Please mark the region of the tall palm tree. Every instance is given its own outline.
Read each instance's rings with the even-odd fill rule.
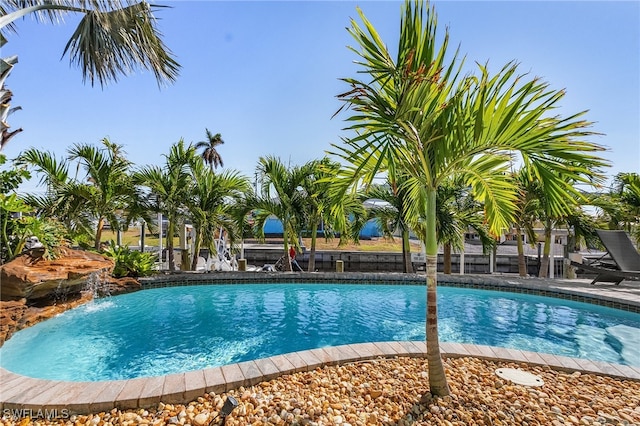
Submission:
[[[254,231],[259,238],[264,238],[264,225],[270,216],[274,216],[281,221],[283,228],[283,251],[288,271],[292,270],[289,255],[289,245],[297,246],[302,227],[306,223],[305,210],[306,195],[302,188],[302,184],[307,177],[309,171],[304,167],[287,167],[278,157],[268,156],[259,158],[258,172],[262,177],[261,194],[246,200],[253,207],[255,215]]]
[[[94,249],[100,249],[100,244],[105,221],[108,220],[112,228],[117,231],[125,230],[127,225],[123,221],[122,212],[127,209],[129,204],[134,204],[137,195],[129,172],[131,164],[125,157],[119,145],[112,143],[106,137],[102,141],[104,148],[100,149],[92,145],[76,144],[69,149],[69,161],[78,160],[80,166],[84,168],[86,175],[84,179],[70,186],[69,192],[84,203],[85,207],[97,221],[94,244]]]
[[[182,139],[177,143],[171,146],[169,154],[165,156],[165,163],[162,167],[158,166],[145,166],[134,174],[134,180],[136,184],[149,189],[148,197],[155,199],[158,212],[166,216],[168,220],[167,239],[167,258],[170,271],[175,270],[173,237],[181,219],[184,214],[185,202],[188,198],[192,180],[189,167],[193,162],[196,155],[192,145],[186,146]]]
[[[129,174],[131,164],[126,158],[121,146],[103,138],[102,148],[86,144],[75,144],[68,151],[67,160],[59,161],[53,155],[33,149],[27,150],[19,156],[18,161],[36,166],[38,171],[43,174],[43,180],[47,185],[47,194],[43,196],[30,196],[25,199],[40,211],[58,218],[72,229],[82,229],[88,226],[89,221],[95,220],[97,224],[93,227],[94,235],[93,247],[99,250],[104,225],[107,220],[116,231],[125,229],[127,225],[123,220],[128,206],[136,203],[137,195]],[[85,174],[74,178],[69,177],[69,163],[78,160],[78,170],[82,169]]]
[[[195,231],[194,252],[191,264],[191,270],[196,270],[198,255],[201,246],[205,246],[213,252],[215,248],[214,244],[216,232],[222,227],[232,242],[239,238],[242,227],[237,224],[232,212],[235,203],[242,199],[245,194],[251,192],[251,185],[248,179],[235,171],[226,171],[220,174],[213,173],[210,168],[205,167],[202,157],[195,157],[191,165],[192,185],[186,198],[186,207]]]
[[[325,157],[319,160],[313,160],[302,166],[302,174],[306,174],[306,178],[302,180],[301,185],[306,221],[304,228],[310,233],[311,241],[307,268],[309,272],[315,271],[315,260],[318,232],[318,227],[322,224],[325,239],[333,238],[336,234],[340,234],[340,244],[349,241],[357,241],[359,232],[365,222],[365,211],[358,197],[351,196],[347,194],[341,199],[335,199],[330,196],[329,188],[332,184],[332,178],[339,172],[340,164]]]
[[[362,198],[373,199],[378,199],[383,201],[388,204],[381,206],[376,206],[370,209],[370,216],[376,219],[384,235],[389,238],[393,238],[393,234],[397,231],[400,231],[402,241],[403,269],[403,273],[413,273],[413,266],[411,261],[410,240],[410,234],[411,228],[408,222],[410,218],[407,215],[407,203],[406,194],[403,189],[402,185],[398,185],[388,177],[387,183],[383,185],[375,184],[368,188]]]
[[[532,179],[525,169],[522,168],[513,174],[514,182],[517,188],[518,194],[515,205],[513,226],[514,226],[517,247],[519,276],[526,277],[528,273],[526,263],[524,251],[524,242],[523,235],[526,235],[527,240],[532,244],[536,241],[537,237],[535,233],[534,226],[539,218],[540,203],[539,200],[540,191],[536,187],[538,182]]]
[[[374,27],[358,9],[364,28],[352,19],[349,30],[361,50],[352,49],[359,55],[359,64],[369,79],[344,78],[352,88],[339,96],[345,108],[354,111],[348,120],[355,135],[340,145],[334,145],[335,153],[347,165],[339,179],[343,191],[370,180],[382,172],[407,174],[408,178],[403,185],[412,202],[409,211],[424,213],[426,231],[421,237],[425,243],[427,258],[427,303],[426,336],[430,392],[440,397],[450,393],[440,354],[437,315],[437,260],[436,203],[437,189],[448,179],[458,177],[485,208],[486,219],[491,231],[497,235],[511,222],[516,192],[507,172],[515,152],[521,154],[520,160],[531,167],[532,174],[545,183],[546,195],[555,201],[554,208],[561,211],[567,207],[563,197],[575,191],[556,172],[561,171],[581,181],[594,174],[592,168],[607,164],[594,154],[603,148],[580,139],[590,133],[582,129],[591,124],[577,119],[582,113],[566,118],[545,118],[565,92],[550,90],[547,83],[517,75],[517,66],[509,63],[493,78],[485,67],[478,64],[480,75],[459,80],[460,65],[456,55],[447,56],[448,32],[439,46],[436,42],[437,15],[423,3],[407,1],[404,5],[397,56],[395,61]],[[579,167],[567,163],[579,159]]]
[[[218,167],[224,167],[222,158],[217,150],[217,146],[224,144],[224,143],[219,132],[214,135],[206,128],[206,140],[197,142],[195,145],[195,149],[198,150],[203,149],[202,157],[206,163],[210,166],[211,170]]]

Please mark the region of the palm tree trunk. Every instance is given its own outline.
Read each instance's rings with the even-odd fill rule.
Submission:
[[[170,218],[167,229],[166,239],[167,243],[166,245],[167,253],[167,257],[168,267],[170,271],[175,271],[174,254],[174,243],[173,238],[175,226],[175,222],[173,218]]]
[[[104,224],[104,219],[102,216],[98,221],[97,226],[94,243],[94,247],[96,250],[100,250],[101,237],[102,235]]]
[[[518,260],[518,268],[520,277],[526,277],[528,272],[526,266],[525,258],[524,253],[524,247],[521,228],[519,226],[515,226],[517,246]]]
[[[443,260],[444,264],[443,266],[444,270],[444,274],[446,274],[450,275],[452,271],[452,261],[451,256],[452,252],[451,243],[447,242],[443,244]]]
[[[435,396],[448,396],[450,392],[445,373],[440,351],[439,344],[437,304],[437,251],[438,247],[436,229],[436,189],[428,189],[427,194],[426,217],[426,234],[425,238],[426,254],[426,279],[427,291],[426,336],[427,355],[429,374],[429,386],[431,394]]]
[[[283,225],[283,231],[284,249],[284,253],[286,260],[285,264],[287,268],[287,271],[292,271],[292,268],[291,259],[289,255],[289,238],[286,225]]]
[[[540,269],[538,274],[540,278],[547,278],[549,270],[549,260],[550,248],[552,243],[551,238],[551,221],[547,221],[545,225],[545,232],[544,230],[545,237],[545,241],[543,249],[543,255],[541,261]]]
[[[409,230],[403,227],[402,232],[402,246],[403,258],[404,268],[403,266],[404,273],[413,273],[414,271],[413,266],[411,260],[411,254],[409,236]]]
[[[317,237],[317,224],[318,226],[317,222],[312,228],[311,243],[310,254],[308,264],[308,272],[314,272],[315,270],[315,257]]]
[[[201,242],[201,231],[200,227],[195,227],[195,232],[194,251],[191,263],[191,270],[196,272]]]

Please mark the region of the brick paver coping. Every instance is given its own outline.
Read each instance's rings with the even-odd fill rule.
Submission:
[[[16,409],[51,412],[65,410],[70,413],[95,413],[110,410],[114,408],[125,409],[156,406],[159,402],[170,403],[187,403],[208,392],[222,393],[243,386],[249,386],[273,379],[281,375],[301,371],[309,371],[321,366],[342,364],[381,357],[426,357],[426,342],[403,341],[354,344],[308,350],[201,370],[156,377],[96,382],[67,382],[28,378],[0,368],[0,409]],[[621,365],[526,351],[478,345],[442,342],[440,346],[443,357],[464,357],[469,356],[486,359],[522,362],[564,371],[579,371],[635,380],[640,380],[640,367]],[[591,286],[584,280],[525,280],[513,278],[487,277],[477,278],[467,276],[460,280],[479,288],[497,286],[507,291],[509,287],[539,294],[546,292],[558,293],[568,298],[580,298],[604,300],[608,306],[618,304],[624,309],[637,312],[640,307],[640,287],[631,285],[609,286],[605,285]],[[450,276],[448,284],[444,278],[439,283],[444,285],[456,284],[457,277]],[[200,274],[200,280],[215,281],[219,280]],[[385,283],[389,281],[389,274],[384,274]],[[264,282],[264,277],[257,277],[254,273],[254,278]],[[318,281],[318,275],[306,274],[315,277],[314,281]],[[482,280],[485,284],[473,282],[478,279]],[[358,274],[358,279],[364,279],[363,274]]]

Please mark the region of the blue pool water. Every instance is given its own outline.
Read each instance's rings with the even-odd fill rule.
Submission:
[[[0,366],[26,376],[56,380],[93,381],[163,375],[217,366],[301,350],[352,343],[397,340],[425,340],[426,291],[424,286],[384,285],[264,284],[176,287],[148,290],[99,300],[67,312],[17,333],[0,348]],[[640,366],[640,315],[593,305],[537,296],[446,287],[439,287],[439,327],[441,341],[462,342],[513,348]]]

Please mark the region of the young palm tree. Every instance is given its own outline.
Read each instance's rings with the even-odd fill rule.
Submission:
[[[393,234],[399,230],[401,234],[402,243],[403,265],[403,273],[410,273],[414,272],[411,260],[410,241],[410,233],[411,229],[407,215],[407,206],[406,193],[402,190],[402,186],[397,184],[389,179],[387,179],[387,183],[383,185],[375,184],[368,188],[362,197],[365,199],[378,199],[387,203],[387,205],[372,207],[369,212],[371,217],[376,219],[384,235],[389,238],[393,238]]]
[[[104,148],[100,149],[94,146],[77,144],[69,149],[69,161],[77,160],[86,172],[86,177],[78,182],[70,186],[69,191],[74,197],[83,202],[85,207],[97,221],[94,244],[94,249],[99,249],[105,222],[107,219],[114,231],[121,231],[127,227],[119,213],[127,209],[129,204],[135,203],[136,193],[129,171],[131,164],[125,157],[119,145],[112,143],[105,137],[102,141]]]
[[[302,229],[302,225],[306,222],[305,215],[305,203],[306,195],[301,187],[308,174],[308,170],[303,167],[286,167],[279,158],[268,156],[259,158],[258,172],[262,175],[261,194],[247,200],[248,204],[253,206],[255,214],[254,231],[259,238],[264,239],[264,225],[270,216],[274,216],[281,221],[283,228],[283,251],[288,271],[292,270],[289,255],[289,245],[298,246],[298,238]]]
[[[332,184],[332,178],[339,172],[340,164],[325,157],[320,160],[314,160],[307,163],[302,167],[304,169],[302,173],[307,175],[300,184],[303,191],[306,222],[304,226],[311,236],[311,245],[309,250],[308,269],[309,273],[315,271],[315,258],[317,242],[318,228],[322,222],[325,240],[331,238],[336,234],[340,234],[340,243],[358,240],[358,234],[365,222],[365,211],[359,198],[347,194],[341,199],[335,199],[330,196],[329,188]]]
[[[530,244],[534,244],[537,238],[534,229],[534,227],[538,220],[540,207],[539,197],[540,191],[536,188],[537,184],[526,171],[525,169],[521,169],[513,175],[515,185],[517,186],[518,196],[516,200],[514,214],[514,220],[513,224],[516,237],[519,276],[526,277],[528,273],[525,259],[523,235],[525,235]]]
[[[65,225],[70,234],[82,244],[91,241],[91,245],[94,245],[95,229],[90,215],[84,208],[84,204],[74,197],[70,192],[73,181],[69,174],[69,164],[67,158],[58,158],[52,153],[31,148],[21,153],[16,160],[17,165],[34,167],[36,172],[40,177],[40,183],[45,185],[47,191],[43,194],[27,194],[23,196],[24,201],[35,210],[36,215],[56,219]]]
[[[438,241],[443,246],[443,272],[450,275],[452,271],[452,250],[464,251],[464,235],[471,228],[478,234],[485,254],[497,244],[492,237],[484,220],[483,207],[470,193],[469,188],[457,182],[451,180],[442,182],[436,193],[436,230]]]
[[[211,170],[218,167],[218,166],[223,167],[223,162],[222,158],[215,147],[224,144],[220,132],[214,135],[206,128],[206,140],[199,142],[195,144],[195,150],[203,149],[202,157],[206,163],[210,166]]]
[[[601,220],[606,221],[608,229],[623,229],[630,233],[636,241],[640,244],[640,214],[640,175],[637,173],[620,173],[616,175],[612,185],[608,193],[595,195],[591,197],[593,205],[597,207],[601,210]]]
[[[134,180],[136,184],[149,189],[149,197],[156,200],[158,212],[163,213],[168,218],[167,241],[167,258],[170,271],[175,270],[173,237],[183,213],[185,202],[188,198],[188,191],[191,186],[192,178],[189,167],[193,162],[196,155],[193,146],[185,146],[183,139],[172,146],[163,167],[157,166],[146,166],[134,174]]]
[[[99,249],[105,221],[109,221],[116,231],[126,228],[126,223],[122,220],[129,205],[136,203],[137,195],[129,174],[131,164],[126,158],[119,145],[115,144],[104,138],[102,142],[103,148],[85,144],[76,144],[69,149],[67,161],[58,161],[53,155],[33,149],[24,152],[18,157],[19,162],[34,165],[43,175],[43,180],[47,185],[47,195],[39,197],[35,196],[28,197],[27,201],[42,213],[46,213],[58,218],[72,229],[86,229],[91,220],[98,221],[94,228],[94,248]],[[78,160],[78,170],[84,169],[85,175],[71,179],[68,171],[69,163]]]
[[[327,237],[328,227],[328,219],[331,206],[327,203],[331,200],[327,197],[327,188],[330,183],[326,178],[333,175],[332,171],[339,169],[339,164],[331,161],[326,157],[321,160],[315,160],[308,163],[303,166],[307,171],[307,177],[301,182],[301,186],[306,195],[305,200],[305,205],[307,221],[304,227],[310,233],[311,241],[310,251],[307,270],[311,272],[315,271],[315,257],[318,229],[321,223],[325,223],[325,238]]]
[[[520,160],[529,165],[532,174],[545,183],[545,192],[558,211],[568,208],[563,197],[576,190],[567,186],[567,180],[558,178],[559,170],[581,182],[594,173],[591,168],[607,164],[593,153],[603,148],[579,139],[590,134],[582,129],[591,124],[577,119],[580,113],[566,119],[545,117],[565,93],[550,90],[547,84],[535,79],[527,81],[526,76],[516,76],[516,65],[508,64],[494,77],[490,77],[487,68],[479,65],[480,76],[458,80],[457,54],[447,57],[448,33],[440,45],[436,44],[436,14],[421,2],[406,1],[401,22],[397,60],[393,59],[374,27],[359,10],[364,30],[353,20],[349,30],[359,45],[360,64],[369,80],[344,79],[352,89],[338,97],[354,112],[348,119],[355,135],[342,145],[334,145],[335,153],[347,166],[339,178],[343,190],[370,180],[381,172],[406,174],[408,178],[403,186],[412,202],[409,211],[424,214],[426,232],[421,236],[425,242],[427,258],[427,303],[426,336],[430,392],[437,396],[448,395],[449,390],[440,354],[437,315],[437,258],[436,203],[437,189],[447,180],[456,177],[470,187],[471,194],[485,206],[485,215],[491,231],[497,235],[511,222],[517,192],[507,173],[515,152],[521,154]]]
[[[186,201],[186,205],[195,231],[194,252],[191,265],[191,270],[195,270],[197,266],[198,254],[201,246],[207,247],[212,253],[215,249],[214,244],[216,233],[220,228],[224,229],[232,242],[238,239],[241,230],[232,214],[234,203],[241,199],[247,193],[251,192],[251,185],[248,179],[235,171],[227,171],[217,175],[204,165],[202,158],[195,157],[191,166],[192,182]]]

